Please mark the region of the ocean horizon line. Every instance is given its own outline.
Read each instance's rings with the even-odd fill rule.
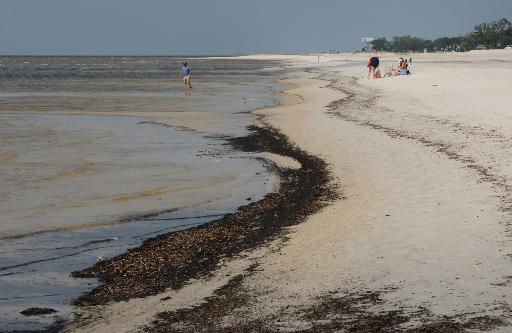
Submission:
[[[214,57],[227,57],[246,56],[251,54],[202,54],[198,55],[176,54],[0,54],[0,57],[184,57],[191,58]]]

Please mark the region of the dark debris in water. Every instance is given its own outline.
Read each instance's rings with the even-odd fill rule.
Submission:
[[[20,313],[26,316],[34,316],[52,314],[57,313],[56,309],[46,308],[33,307],[22,311]]]
[[[266,195],[262,200],[240,207],[236,213],[228,214],[221,218],[210,223],[174,233],[166,234],[144,241],[141,246],[109,260],[99,262],[92,267],[72,273],[72,276],[82,278],[98,278],[102,284],[90,292],[78,298],[74,303],[81,306],[103,304],[113,301],[118,301],[158,294],[168,288],[181,288],[189,279],[204,277],[214,270],[223,258],[233,257],[246,250],[252,249],[267,241],[283,235],[284,228],[304,221],[307,216],[316,212],[339,195],[332,181],[326,163],[321,159],[307,153],[290,143],[286,137],[273,128],[251,126],[249,136],[228,139],[233,148],[253,152],[270,152],[294,158],[301,163],[302,168],[298,170],[282,169],[277,170],[281,178],[281,184],[278,192]]]

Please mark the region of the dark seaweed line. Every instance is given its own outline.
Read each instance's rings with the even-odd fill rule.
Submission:
[[[102,282],[100,286],[75,300],[74,304],[81,306],[95,305],[158,294],[168,288],[180,289],[189,279],[205,277],[215,269],[223,258],[234,257],[243,251],[253,249],[284,234],[284,228],[304,221],[306,217],[318,211],[330,201],[339,197],[337,189],[331,181],[331,175],[324,160],[303,151],[290,143],[286,137],[273,128],[249,126],[250,134],[245,137],[232,138],[227,141],[233,148],[249,152],[270,152],[294,158],[300,162],[302,166],[300,170],[278,169],[277,171],[282,180],[279,192],[266,195],[262,200],[240,207],[236,213],[226,215],[215,221],[186,230],[166,234],[144,241],[141,246],[109,260],[100,262],[89,268],[72,273],[73,277],[88,278],[97,278]]]

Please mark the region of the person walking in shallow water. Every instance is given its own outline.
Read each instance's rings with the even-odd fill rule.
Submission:
[[[182,76],[186,88],[192,88],[191,83],[191,78],[192,72],[190,68],[188,66],[187,62],[184,62],[183,65],[181,72],[180,71],[180,76]]]

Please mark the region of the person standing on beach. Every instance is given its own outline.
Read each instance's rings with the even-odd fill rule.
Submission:
[[[372,72],[373,72],[373,77],[375,80],[376,76],[376,71],[379,66],[379,58],[375,56],[374,56],[370,58],[370,59],[367,66],[369,69],[368,75],[368,79],[369,79]]]
[[[191,83],[191,79],[192,71],[188,66],[187,62],[184,62],[183,65],[182,69],[180,73],[180,76],[182,76],[186,88],[192,88]]]

